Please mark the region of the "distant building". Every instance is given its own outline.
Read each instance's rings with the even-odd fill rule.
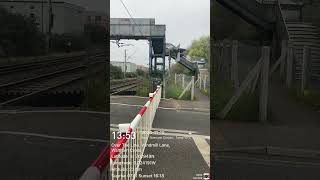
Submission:
[[[69,33],[78,34],[83,33],[84,29],[84,22],[83,18],[85,10],[83,7],[68,3],[62,0],[57,1],[53,0],[52,2],[53,18],[53,24],[52,33],[62,34],[65,33]],[[40,31],[44,33],[48,32],[49,24],[48,1],[46,0],[0,0],[0,6],[1,6],[9,11],[9,12],[21,14],[25,16],[28,16],[35,19],[35,21],[38,26]]]
[[[105,28],[106,29],[108,28],[107,24],[109,19],[109,16],[105,13],[98,12],[92,11],[86,11],[85,16],[85,24],[92,24],[101,26]]]
[[[136,64],[131,62],[128,62],[126,63],[127,69],[126,73],[127,72],[136,72],[137,68],[137,65]],[[124,66],[125,68],[124,64],[126,64],[122,61],[111,61],[111,65],[116,66],[121,68],[122,72],[124,72]]]

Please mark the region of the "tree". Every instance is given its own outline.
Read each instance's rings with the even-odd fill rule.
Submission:
[[[208,36],[204,36],[197,40],[193,40],[192,43],[191,47],[188,50],[188,55],[191,57],[200,57],[205,58],[206,62],[208,62],[208,60],[210,57],[210,37]]]
[[[101,44],[105,43],[105,39],[107,32],[107,30],[103,27],[98,25],[92,24],[86,24],[84,28],[85,35],[86,35],[93,44]]]
[[[140,76],[144,77],[145,75],[145,71],[144,71],[141,69],[137,69],[136,72],[137,75]]]
[[[178,63],[174,63],[176,64],[172,64],[170,70],[172,74],[185,74],[192,75],[193,73],[182,65]]]
[[[22,14],[14,14],[9,12],[3,8],[0,7],[0,46],[5,55],[5,56],[18,55],[37,55],[43,52],[45,45],[45,37],[39,30],[36,23],[34,18],[21,15]]]
[[[120,67],[114,66],[110,64],[110,79],[119,79],[123,78],[123,73]]]

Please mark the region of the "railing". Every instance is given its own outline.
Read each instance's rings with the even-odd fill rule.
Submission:
[[[276,21],[277,25],[278,37],[280,40],[289,40],[290,36],[289,38],[289,33],[287,25],[283,14],[282,11],[281,5],[279,0],[277,0],[276,6],[275,9],[275,14],[277,19]]]
[[[119,124],[119,132],[113,134],[114,138],[118,139],[110,148],[106,147],[102,151],[98,157],[94,162],[91,167],[89,167],[79,180],[100,180],[115,179],[120,180],[124,179],[129,180],[134,180],[136,177],[146,145],[149,135],[151,131],[153,120],[161,98],[161,93],[162,89],[160,85],[155,92],[149,94],[149,98],[147,102],[141,109],[131,123],[127,124]],[[109,162],[110,162],[109,167],[111,168],[107,168]],[[109,169],[111,173],[109,178]]]

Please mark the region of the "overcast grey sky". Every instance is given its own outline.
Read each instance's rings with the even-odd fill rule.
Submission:
[[[180,44],[184,49],[191,45],[192,40],[196,39],[204,35],[210,35],[210,0],[123,0],[123,1],[131,13],[134,18],[155,18],[156,24],[166,24],[166,42],[176,45]],[[142,65],[148,65],[148,46],[146,41],[129,40],[131,41],[120,40],[123,42],[127,42],[135,46],[130,46],[118,48],[116,44],[110,42],[110,51],[111,61],[124,61],[124,49],[127,49],[128,55],[132,57],[127,61]],[[110,14],[111,18],[128,18],[129,16],[119,0],[110,0]]]

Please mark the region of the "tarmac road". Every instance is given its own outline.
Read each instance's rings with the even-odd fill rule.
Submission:
[[[103,113],[93,113],[72,111],[50,112],[51,111],[21,112],[0,112],[0,165],[1,179],[8,179],[13,180],[17,179],[40,180],[46,179],[50,180],[57,179],[78,179],[84,171],[93,161],[109,138],[107,136],[107,114]]]

